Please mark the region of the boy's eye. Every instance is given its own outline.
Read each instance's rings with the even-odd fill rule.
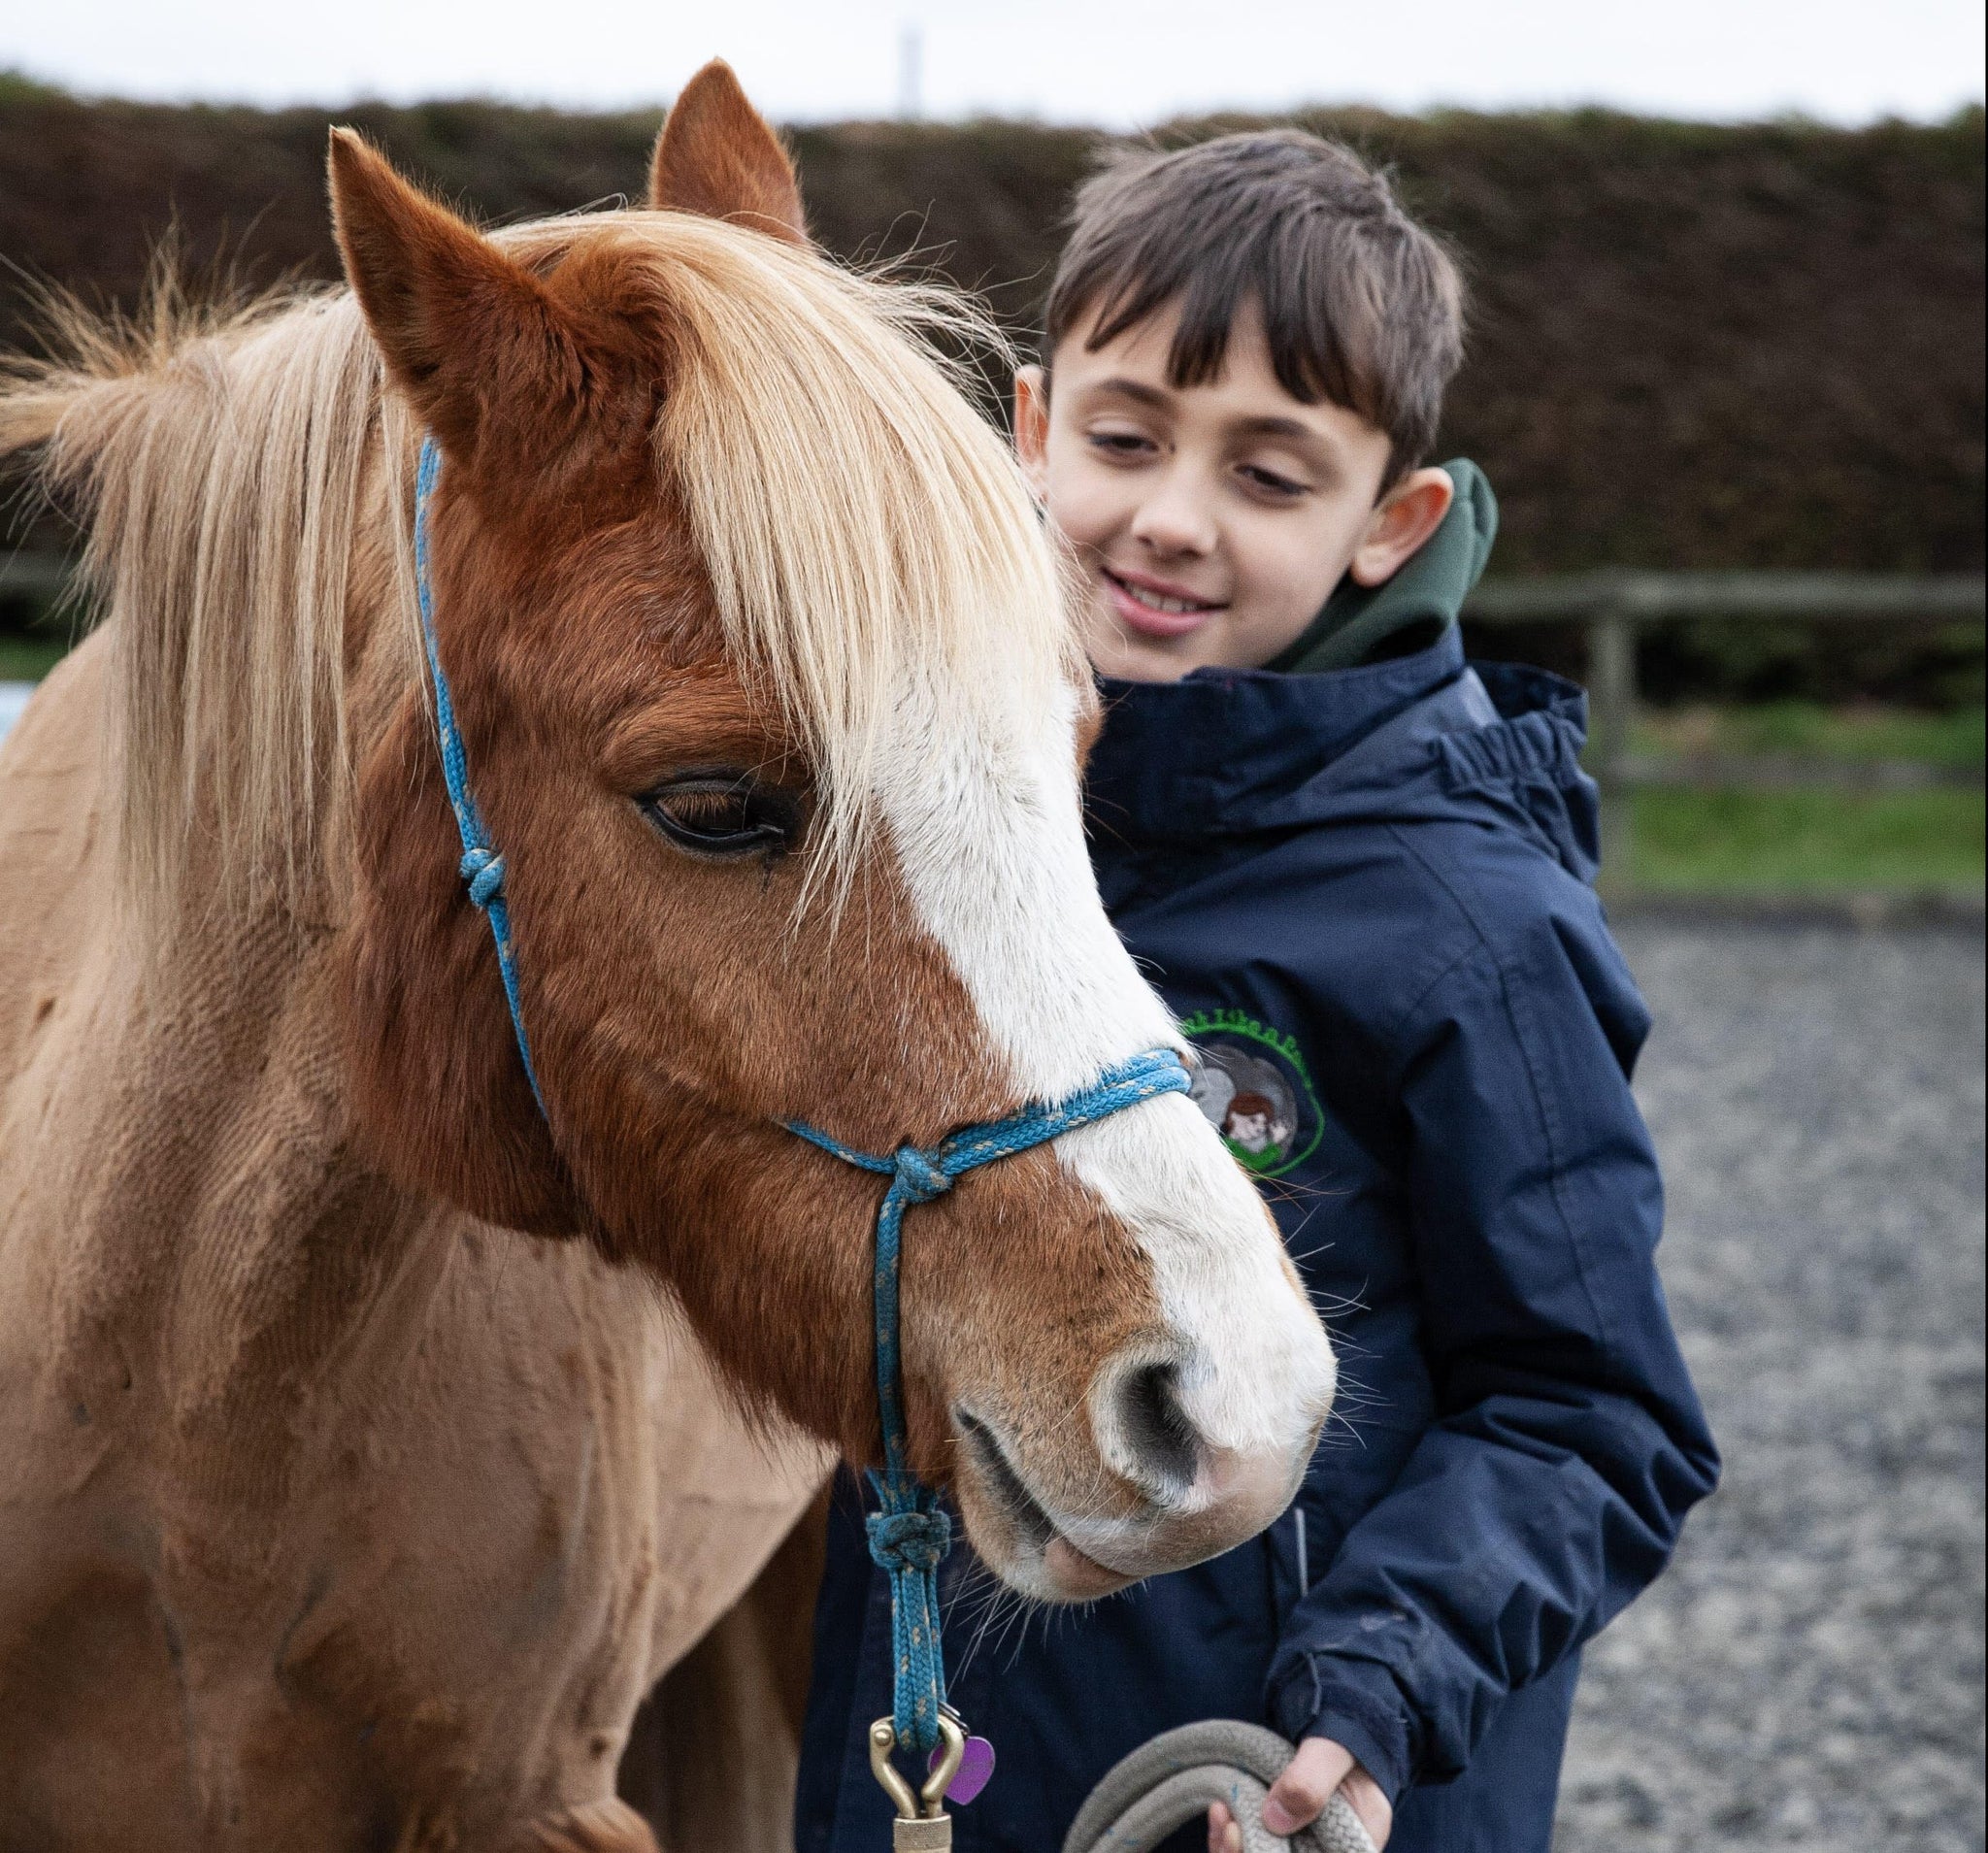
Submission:
[[[1119,431],[1094,431],[1088,435],[1091,446],[1109,454],[1119,456],[1142,455],[1155,448],[1151,440],[1140,433]]]
[[[1242,465],[1239,473],[1254,487],[1277,499],[1294,499],[1309,492],[1306,484],[1257,465]]]

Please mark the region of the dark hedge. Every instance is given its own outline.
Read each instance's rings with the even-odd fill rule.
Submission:
[[[1801,122],[1714,127],[1604,114],[1394,116],[1353,110],[1299,116],[1392,167],[1411,207],[1458,249],[1473,283],[1472,356],[1453,392],[1442,445],[1484,463],[1506,510],[1497,568],[1506,573],[1608,565],[1831,567],[1906,572],[1982,566],[1984,134],[1978,108],[1940,125],[1837,130]],[[574,116],[471,102],[274,112],[84,102],[17,79],[0,79],[0,339],[20,339],[24,273],[128,302],[153,243],[175,222],[196,266],[225,254],[254,279],[335,274],[321,181],[326,121],[354,122],[418,177],[489,222],[572,208],[639,190],[659,113]],[[836,252],[862,258],[911,255],[988,294],[1007,320],[1026,329],[1046,284],[1065,202],[1098,140],[1084,132],[989,120],[957,126],[854,123],[793,131],[814,231]],[[1242,125],[1220,117],[1162,129],[1169,143]]]

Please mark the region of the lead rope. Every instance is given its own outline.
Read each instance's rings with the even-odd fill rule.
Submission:
[[[898,1808],[893,1846],[899,1853],[950,1847],[950,1826],[942,1805],[964,1749],[965,1732],[946,1704],[937,1572],[950,1545],[950,1525],[936,1497],[911,1471],[901,1386],[899,1287],[903,1213],[909,1207],[938,1198],[969,1171],[1048,1142],[1063,1134],[1164,1094],[1189,1091],[1189,1078],[1176,1051],[1159,1047],[1108,1069],[1095,1084],[1055,1104],[1028,1107],[1008,1118],[956,1132],[931,1147],[901,1146],[890,1155],[862,1152],[801,1121],[788,1122],[789,1129],[829,1154],[861,1170],[891,1177],[877,1219],[874,1293],[875,1355],[885,1469],[869,1474],[881,1507],[866,1521],[871,1555],[891,1580],[893,1712],[870,1727],[872,1770]],[[899,1747],[922,1755],[940,1749],[938,1764],[915,1796],[889,1760]]]
[[[1270,1789],[1294,1755],[1294,1746],[1272,1730],[1239,1721],[1217,1720],[1183,1726],[1141,1745],[1108,1772],[1085,1803],[1064,1841],[1062,1853],[1151,1853],[1172,1832],[1204,1818],[1210,1804],[1222,1802],[1241,1828],[1245,1853],[1376,1853],[1373,1842],[1348,1803],[1335,1793],[1314,1824],[1288,1837],[1272,1834],[1261,1822],[1261,1809]]]
[[[791,1131],[845,1163],[891,1177],[876,1223],[875,1325],[878,1395],[886,1464],[882,1475],[870,1474],[883,1508],[868,1520],[871,1554],[891,1579],[894,1678],[893,1712],[871,1728],[871,1769],[898,1807],[893,1845],[901,1853],[941,1853],[950,1846],[950,1824],[943,1805],[967,1741],[962,1724],[946,1705],[936,1573],[951,1543],[949,1522],[934,1495],[911,1473],[901,1390],[899,1283],[902,1220],[906,1208],[944,1194],[959,1175],[1165,1094],[1189,1091],[1188,1075],[1176,1050],[1159,1047],[1106,1070],[1095,1084],[1059,1103],[1030,1107],[1006,1119],[961,1130],[932,1147],[902,1146],[888,1156],[862,1152],[803,1122],[787,1122]],[[549,1120],[530,1051],[505,889],[506,868],[476,805],[435,624],[430,571],[429,510],[443,461],[433,438],[423,438],[416,474],[414,540],[417,604],[435,708],[445,783],[463,849],[459,869],[470,898],[488,919],[518,1053],[542,1115]],[[890,1761],[896,1748],[941,1755],[915,1793]]]

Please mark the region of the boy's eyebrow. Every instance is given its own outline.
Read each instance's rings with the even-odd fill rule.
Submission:
[[[1093,383],[1088,390],[1095,393],[1107,393],[1124,397],[1158,410],[1170,409],[1173,397],[1165,391],[1131,378],[1115,376]]]
[[[1268,414],[1249,416],[1237,420],[1235,428],[1240,434],[1254,437],[1278,437],[1291,439],[1327,448],[1329,441],[1321,433],[1291,418]]]

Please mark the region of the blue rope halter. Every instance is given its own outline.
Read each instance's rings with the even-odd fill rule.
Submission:
[[[1004,1119],[958,1131],[929,1148],[904,1145],[888,1156],[860,1151],[801,1121],[786,1122],[790,1131],[847,1164],[890,1178],[876,1224],[874,1313],[877,1385],[885,1459],[883,1474],[871,1473],[882,1509],[867,1520],[871,1554],[891,1584],[894,1679],[893,1722],[898,1746],[922,1754],[937,1745],[945,1694],[938,1604],[938,1569],[950,1546],[950,1525],[936,1497],[911,1474],[901,1386],[899,1291],[902,1222],[907,1208],[942,1196],[963,1175],[1153,1098],[1190,1089],[1185,1068],[1175,1050],[1157,1047],[1106,1070],[1097,1082],[1059,1103],[1030,1106]],[[432,682],[444,775],[463,848],[460,869],[471,899],[489,921],[519,1055],[542,1115],[546,1107],[530,1054],[504,888],[505,861],[488,837],[471,791],[465,754],[438,647],[430,581],[428,510],[441,468],[441,452],[431,438],[422,445],[416,480],[414,552],[419,615]]]
[[[523,1017],[517,970],[504,885],[507,864],[489,838],[470,788],[466,757],[455,717],[449,684],[441,661],[433,612],[428,526],[429,504],[442,467],[440,449],[430,437],[423,441],[415,481],[414,552],[417,599],[424,645],[433,686],[442,763],[447,794],[463,848],[459,868],[472,902],[484,912],[492,934],[514,1036],[528,1082],[543,1116],[548,1117],[531,1055]]]
[[[874,1307],[877,1383],[886,1464],[882,1474],[870,1473],[882,1508],[866,1521],[871,1556],[890,1575],[894,1683],[893,1723],[899,1745],[923,1754],[936,1746],[945,1693],[938,1602],[938,1570],[950,1545],[950,1522],[932,1492],[911,1474],[900,1377],[899,1281],[902,1221],[906,1208],[937,1198],[964,1173],[1026,1150],[1147,1100],[1190,1088],[1186,1071],[1176,1051],[1158,1047],[1109,1069],[1095,1084],[1053,1105],[1030,1106],[1005,1119],[958,1131],[932,1147],[902,1146],[889,1156],[860,1151],[803,1122],[787,1121],[790,1130],[844,1162],[892,1178],[877,1217]]]

